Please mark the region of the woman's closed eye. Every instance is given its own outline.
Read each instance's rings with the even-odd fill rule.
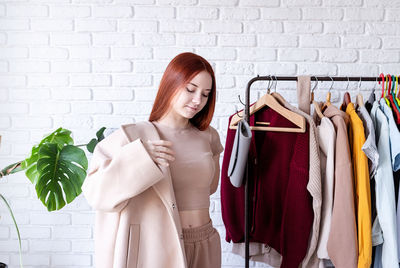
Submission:
[[[190,90],[190,89],[186,87],[186,90],[191,93],[194,93],[196,91],[194,90]],[[202,94],[203,97],[208,97],[208,94]]]

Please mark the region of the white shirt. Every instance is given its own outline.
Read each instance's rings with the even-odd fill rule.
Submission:
[[[318,130],[321,164],[321,175],[323,198],[322,208],[321,229],[318,244],[317,254],[319,259],[330,259],[327,250],[327,244],[330,230],[333,201],[334,173],[335,152],[336,132],[333,124],[328,117],[323,117],[320,124],[317,128]]]

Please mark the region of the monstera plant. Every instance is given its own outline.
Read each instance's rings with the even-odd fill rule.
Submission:
[[[59,210],[74,200],[82,192],[81,187],[86,177],[86,173],[88,166],[88,161],[84,151],[80,147],[85,146],[90,153],[93,153],[95,147],[104,137],[105,126],[96,132],[96,137],[87,144],[75,145],[71,135],[71,131],[60,127],[56,130],[42,139],[41,142],[33,147],[29,156],[25,159],[7,166],[0,171],[0,179],[5,176],[24,170],[26,175],[35,188],[37,196],[41,201],[48,211]],[[4,201],[11,215],[16,228],[19,242],[20,254],[20,264],[22,268],[21,246],[20,233],[11,208],[4,196],[0,193],[0,199]]]

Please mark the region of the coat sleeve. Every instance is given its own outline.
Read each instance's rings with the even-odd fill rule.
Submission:
[[[82,186],[82,190],[90,206],[97,210],[109,212],[116,212],[122,210],[131,198],[141,193],[162,179],[164,175],[161,170],[151,158],[139,137],[130,143],[124,135],[121,130],[117,130],[109,136],[97,144],[93,153],[87,177]]]

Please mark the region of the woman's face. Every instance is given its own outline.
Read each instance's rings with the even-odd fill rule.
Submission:
[[[195,116],[206,105],[208,98],[212,85],[212,78],[210,74],[206,71],[202,71],[195,76],[189,83],[180,88],[178,92],[172,101],[172,109],[175,113],[180,115],[185,118],[189,119]]]

